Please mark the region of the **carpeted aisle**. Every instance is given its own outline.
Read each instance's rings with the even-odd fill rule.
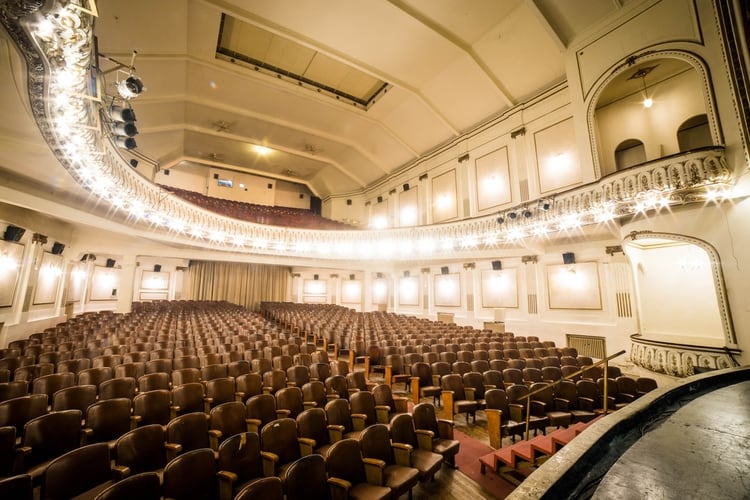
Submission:
[[[487,471],[483,476],[480,471],[480,466],[479,457],[495,451],[490,447],[477,440],[470,437],[458,430],[454,430],[454,438],[460,442],[460,447],[459,452],[456,456],[456,463],[459,471],[477,483],[489,493],[499,499],[503,499],[511,493],[516,486],[506,481],[491,471]]]

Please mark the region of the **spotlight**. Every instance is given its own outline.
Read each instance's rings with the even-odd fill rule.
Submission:
[[[137,168],[138,164],[139,164],[138,160],[134,159],[131,159],[129,162],[132,168]]]
[[[522,212],[523,217],[528,218],[529,218],[532,216],[532,212],[530,210],[526,209]]]
[[[132,137],[120,136],[115,136],[114,141],[117,146],[121,148],[128,149],[128,150],[136,148],[136,141]]]
[[[517,217],[517,213],[515,212],[511,212],[509,213],[508,214],[508,218],[512,219],[510,220],[515,220]]]
[[[119,122],[113,124],[112,129],[113,133],[118,136],[122,136],[133,137],[138,134],[137,128],[134,123],[130,122]]]
[[[541,200],[540,203],[540,208],[545,211],[548,211],[551,207],[551,202],[548,200]]]
[[[505,219],[501,216],[498,216],[496,220],[498,224],[503,224]]]
[[[144,85],[140,78],[134,75],[130,75],[124,80],[119,81],[117,84],[117,89],[119,94],[123,99],[128,100],[138,97],[145,89]]]
[[[136,117],[135,113],[133,109],[129,107],[125,107],[113,105],[107,108],[107,112],[110,118],[111,119],[116,122],[136,122]]]

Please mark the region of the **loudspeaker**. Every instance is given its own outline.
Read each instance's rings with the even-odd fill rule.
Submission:
[[[403,273],[404,277],[408,277],[410,276],[410,272],[409,270],[405,270]]]
[[[217,180],[219,179],[219,175],[218,173],[214,173],[213,176],[213,178]]]
[[[449,268],[448,266],[445,266],[441,267],[441,274],[443,275],[445,275],[449,274]]]
[[[352,200],[351,199],[347,199],[346,201],[346,205],[349,206],[353,205],[352,204]]]
[[[154,272],[160,272],[162,266],[159,264],[155,264],[154,267]]]
[[[317,215],[321,215],[322,211],[322,202],[321,198],[315,196],[311,196],[310,201],[310,208],[311,212]]]
[[[382,196],[378,196],[377,199],[377,203],[381,203],[383,201],[383,197]]]
[[[313,278],[314,280],[318,280],[319,279],[319,275],[318,274],[314,274]]]
[[[113,259],[107,259],[106,262],[106,267],[109,268],[113,268],[115,265],[116,261]]]
[[[52,247],[52,254],[56,255],[60,255],[63,253],[65,246],[64,244],[57,242],[55,242]]]
[[[25,232],[25,229],[16,226],[8,225],[4,233],[3,240],[8,241],[17,242],[21,240]]]
[[[411,188],[410,187],[408,183],[404,183],[406,184],[403,184],[403,191],[407,191]]]
[[[502,270],[502,265],[501,261],[497,260],[495,260],[491,262],[493,271],[494,270]]]
[[[570,252],[568,252],[562,254],[564,264],[575,264],[575,257],[574,253]]]
[[[355,274],[350,274],[349,277],[350,280],[354,280],[355,278]]]
[[[377,272],[376,275],[377,279],[381,279],[383,277],[383,273],[381,272]]]

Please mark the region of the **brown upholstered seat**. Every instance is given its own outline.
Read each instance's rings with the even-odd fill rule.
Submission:
[[[556,397],[552,386],[544,382],[538,382],[531,385],[529,389],[531,393],[537,392],[531,396],[531,410],[533,415],[539,417],[545,416],[550,420],[548,425],[558,427],[568,427],[572,421],[572,414],[567,409],[567,401]]]
[[[397,498],[407,492],[411,495],[411,490],[419,482],[419,470],[411,466],[407,456],[396,455],[390,441],[389,428],[383,424],[375,424],[364,429],[360,436],[360,445],[364,459],[369,459],[372,464],[377,466],[376,472],[382,474],[382,484],[391,489],[393,498]]]
[[[171,458],[177,455],[180,449],[174,446],[167,446],[165,440],[166,434],[162,426],[157,424],[151,424],[131,430],[123,435],[116,441],[114,450],[115,462],[117,466],[129,468],[131,475],[150,471],[161,472]]]
[[[199,369],[194,367],[185,367],[187,368],[174,369],[170,374],[173,387],[187,383],[196,382],[201,382],[201,373]]]
[[[96,387],[92,385],[77,385],[58,390],[53,396],[52,411],[58,411],[72,409],[79,409],[84,415],[87,407],[96,402],[97,392]]]
[[[393,395],[391,387],[385,384],[379,384],[373,388],[372,393],[374,397],[377,420],[378,423],[389,424],[392,418],[399,414],[408,413],[408,404],[406,398]]]
[[[189,413],[202,411],[206,413],[210,410],[208,401],[206,400],[205,387],[202,383],[189,383],[174,387],[171,390],[172,401],[176,415],[183,415]]]
[[[33,500],[34,496],[34,489],[31,476],[27,474],[18,474],[20,475],[11,476],[0,480],[0,498],[19,500]]]
[[[231,401],[219,405],[215,407],[210,411],[209,420],[211,429],[218,432],[217,437],[220,442],[236,434],[247,432],[246,406],[242,403],[237,401]]]
[[[136,427],[139,417],[131,415],[131,401],[126,398],[114,398],[116,399],[101,400],[88,407],[85,416],[86,423],[83,432],[83,437],[86,444],[105,442],[109,443],[110,447],[114,448],[116,439]]]
[[[271,394],[259,394],[248,399],[245,405],[248,427],[248,431],[260,433],[261,429],[267,424],[277,418],[276,407],[276,400]]]
[[[234,500],[254,500],[258,499],[269,500],[284,500],[282,480],[277,477],[265,477],[247,485],[235,496]]]
[[[216,461],[212,449],[202,448],[183,453],[168,463],[164,470],[163,477],[163,497],[176,500],[213,500],[219,498],[218,491]]]
[[[478,408],[478,403],[467,396],[467,391],[463,383],[462,375],[454,374],[450,374],[444,376],[441,380],[441,388],[445,404],[445,396],[452,397],[452,411],[454,415],[458,413],[464,413],[467,425],[469,422],[469,415],[475,419],[475,413]]]
[[[102,399],[126,398],[131,400],[135,397],[136,389],[136,380],[131,377],[125,377],[121,378],[115,378],[103,381],[99,385],[99,398]]]
[[[414,426],[414,422],[411,414],[406,413],[395,416],[391,422],[390,433],[392,445],[396,454],[405,454],[409,459],[409,464],[419,471],[419,480],[423,482],[427,480],[434,480],[434,475],[439,471],[444,459],[442,455],[432,451],[432,438],[431,433],[423,433],[424,438],[420,440]]]
[[[300,439],[299,439],[302,455],[316,453],[325,456],[332,443],[329,431],[327,418],[325,410],[319,407],[315,407],[304,411],[297,416],[296,420]]]
[[[27,422],[24,427],[22,445],[17,451],[22,455],[22,462],[21,471],[31,475],[35,484],[39,484],[43,472],[50,461],[78,447],[81,441],[81,425],[82,413],[78,410],[67,410],[42,415]]]
[[[296,421],[290,418],[282,418],[269,423],[262,428],[260,436],[261,438],[261,456],[263,460],[263,468],[265,476],[275,475],[284,480],[287,469],[291,463],[301,457],[301,452],[298,437]]]
[[[418,378],[419,396],[422,397],[433,397],[434,402],[439,403],[440,394],[441,388],[440,390],[439,382],[436,384],[433,378],[432,370],[426,362],[418,362],[411,365],[411,376]]]
[[[441,419],[437,419],[436,415],[435,406],[429,403],[420,403],[414,406],[413,415],[414,426],[417,431],[427,431],[432,442],[432,451],[441,454],[446,462],[451,466],[455,468],[455,455],[458,453],[460,445],[459,441],[455,440],[453,434],[453,422],[448,420]]]
[[[391,489],[384,486],[382,482],[378,483],[366,473],[365,467],[377,467],[377,464],[365,465],[358,441],[353,439],[344,439],[333,444],[329,450],[326,460],[326,467],[329,478],[328,482],[332,492],[332,496],[335,500],[353,498],[365,500],[383,500],[391,498]]]
[[[166,390],[154,390],[138,393],[133,399],[133,414],[141,419],[137,423],[142,426],[153,424],[159,424],[165,427],[173,416],[170,393]]]
[[[217,463],[220,494],[222,500],[234,498],[241,489],[263,477],[263,470],[260,445],[260,436],[256,433],[245,432],[233,435],[224,440],[219,447]]]
[[[377,416],[375,399],[373,393],[369,391],[359,391],[350,395],[349,403],[351,411],[352,424],[355,431],[360,431],[366,427],[374,424],[378,421]]]
[[[318,407],[323,409],[326,403],[327,403],[328,399],[324,382],[317,380],[312,380],[302,386],[303,403],[305,408]]]
[[[230,377],[220,377],[205,381],[204,384],[206,392],[206,401],[210,409],[224,403],[229,402],[237,401],[238,397],[235,385],[235,380]]]
[[[182,453],[203,448],[218,449],[218,433],[209,429],[208,415],[202,412],[194,412],[176,417],[167,424],[167,443],[179,445]]]
[[[596,414],[592,411],[587,411],[580,408],[578,401],[578,393],[575,382],[569,381],[560,381],[555,388],[556,397],[560,400],[558,404],[563,406],[566,411],[570,412],[572,417],[571,422],[574,424],[578,422],[588,422],[595,418]]]
[[[159,475],[155,472],[142,472],[144,473],[134,474],[113,484],[97,495],[94,500],[130,500],[136,498],[139,500],[161,500],[161,481]]]
[[[285,480],[286,500],[302,500],[313,499],[326,500],[330,499],[330,490],[327,481],[326,465],[324,457],[318,454],[311,454],[300,458],[290,464],[287,470]]]
[[[238,376],[235,380],[235,387],[237,395],[245,404],[250,397],[263,393],[262,392],[262,388],[263,384],[262,377],[257,373],[246,373]]]
[[[105,443],[98,443],[79,447],[64,454],[51,461],[44,471],[41,481],[41,498],[50,499],[63,499],[76,497],[85,494],[90,497],[105,489],[112,484],[114,479],[120,479],[110,465],[110,449]]]

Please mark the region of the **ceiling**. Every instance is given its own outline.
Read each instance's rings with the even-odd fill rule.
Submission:
[[[137,151],[158,162],[159,168],[195,168],[198,164],[228,168],[306,184],[319,197],[356,194],[372,184],[407,167],[422,156],[515,105],[565,79],[565,48],[578,34],[622,8],[623,0],[327,0],[262,1],[258,0],[109,0],[100,3],[96,31],[106,94],[116,95],[116,82],[126,77],[111,60],[130,66],[134,50],[138,52],[132,65],[147,89],[130,103],[137,114]],[[270,69],[226,55],[216,56],[223,15],[234,24],[233,50],[269,60]],[[357,90],[379,89],[366,106],[345,97]],[[288,63],[306,78],[300,82],[274,68]],[[309,82],[316,77],[325,80],[322,91]],[[256,144],[271,148],[267,155],[256,153]],[[343,88],[338,98],[326,88]]]

